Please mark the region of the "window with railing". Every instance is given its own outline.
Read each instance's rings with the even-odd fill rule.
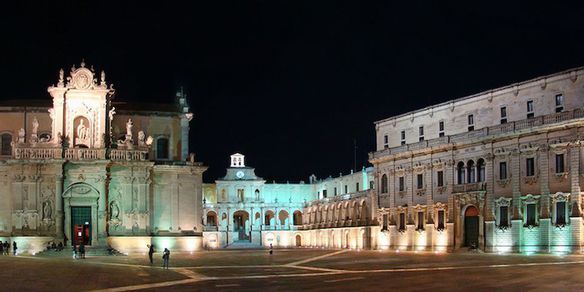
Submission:
[[[501,107],[500,110],[500,124],[506,124],[507,122],[507,108],[505,107]]]
[[[563,94],[559,94],[555,95],[555,111],[556,113],[563,112],[564,108],[564,98]]]
[[[528,119],[533,118],[535,113],[534,112],[534,105],[532,100],[528,101],[527,102],[527,117]]]
[[[467,116],[468,124],[468,131],[473,131],[475,127],[474,120],[474,114],[473,116],[472,114]]]

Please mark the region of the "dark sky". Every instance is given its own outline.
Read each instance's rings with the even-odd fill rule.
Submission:
[[[0,99],[48,99],[47,86],[56,82],[58,68],[68,68],[83,58],[99,70],[105,69],[117,90],[116,100],[170,102],[179,86],[185,86],[195,117],[191,125],[191,149],[209,168],[204,180],[211,181],[224,174],[230,153],[240,152],[246,155],[247,164],[256,167],[257,174],[271,181],[304,180],[313,173],[320,177],[348,172],[353,166],[353,139],[358,143],[357,160],[358,169],[367,162],[367,152],[375,150],[374,121],[421,107],[534,77],[584,65],[584,8],[571,4],[529,4],[522,6],[465,6],[437,3],[396,4],[392,1],[379,2],[367,1],[295,1],[249,2],[190,1],[192,6],[163,4],[151,5],[143,1],[115,4],[98,1],[79,1],[28,3],[12,7],[2,4],[0,55]]]

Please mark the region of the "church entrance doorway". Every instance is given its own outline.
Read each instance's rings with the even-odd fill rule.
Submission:
[[[92,236],[91,235],[91,207],[82,207],[76,206],[71,208],[71,225],[72,229],[71,231],[72,237],[72,241],[77,245],[91,245]]]
[[[465,212],[464,222],[465,246],[473,246],[478,247],[479,227],[479,213],[477,208],[473,206],[468,206]]]
[[[233,218],[234,231],[237,235],[237,236],[236,240],[241,241],[250,241],[249,228],[249,215],[247,212],[243,211],[238,211],[234,213]]]

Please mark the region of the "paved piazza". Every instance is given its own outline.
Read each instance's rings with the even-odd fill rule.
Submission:
[[[150,266],[145,255],[98,257],[89,257],[84,260],[76,260],[64,255],[47,257],[11,256],[2,256],[0,261],[4,272],[0,274],[1,290],[54,291],[104,290],[113,291],[150,290],[228,291],[237,290],[257,291],[261,290],[311,290],[364,289],[378,291],[399,288],[410,290],[492,290],[498,288],[508,290],[549,290],[553,289],[580,290],[584,282],[581,272],[584,268],[584,255],[539,255],[460,253],[446,254],[381,251],[364,251],[307,249],[283,250],[277,249],[271,257],[265,250],[232,250],[196,252],[192,254],[172,254],[170,270],[161,269],[160,253],[155,255],[155,266]]]

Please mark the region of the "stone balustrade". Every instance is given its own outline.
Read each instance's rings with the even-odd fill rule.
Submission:
[[[72,160],[102,160],[106,159],[106,153],[105,149],[78,148],[71,148],[65,150],[65,159]]]
[[[147,161],[148,159],[148,151],[144,150],[126,150],[112,149],[110,153],[110,159],[116,161]]]
[[[58,159],[62,158],[62,149],[53,147],[47,148],[49,147],[15,147],[14,154],[14,159],[31,160],[39,160],[54,159]]]

